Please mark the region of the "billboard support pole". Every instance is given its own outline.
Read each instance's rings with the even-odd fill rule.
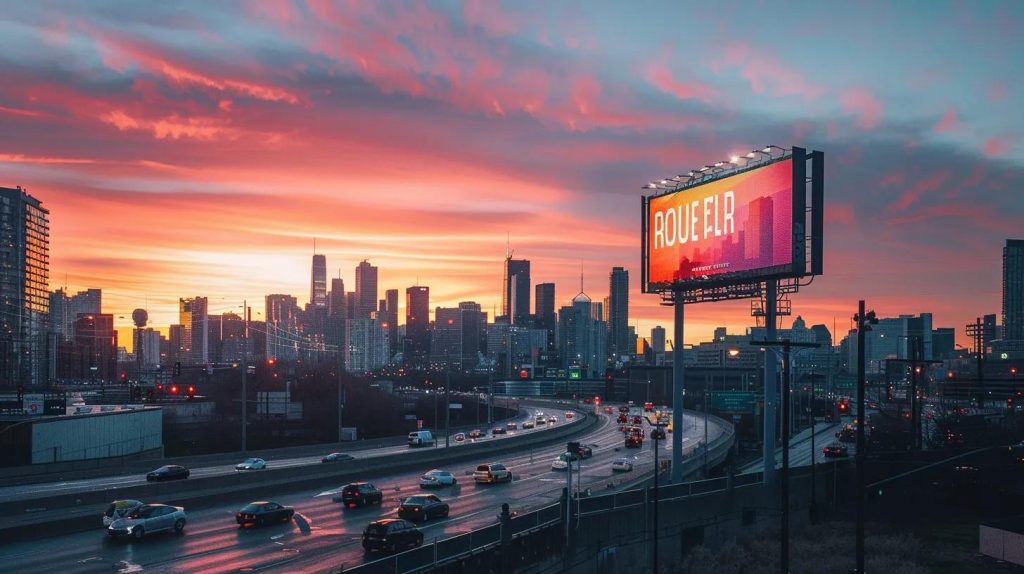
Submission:
[[[683,348],[684,332],[684,300],[682,292],[677,290],[674,294],[674,330],[672,407],[673,405],[672,423],[675,430],[672,434],[672,463],[671,478],[673,483],[680,483],[683,479],[682,457],[683,413],[684,380],[684,352]]]
[[[776,480],[775,458],[778,402],[779,394],[777,375],[777,360],[774,352],[764,352],[764,373],[763,380],[764,394],[763,433],[763,481],[769,492],[773,490]],[[765,341],[777,341],[777,293],[778,281],[773,279],[765,282],[765,322],[766,328]]]

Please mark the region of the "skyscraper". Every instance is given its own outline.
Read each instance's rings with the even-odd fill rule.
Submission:
[[[609,296],[608,307],[605,311],[608,317],[609,331],[609,346],[615,360],[620,360],[622,355],[631,355],[636,352],[635,347],[631,349],[629,344],[628,313],[629,280],[628,271],[621,267],[613,267],[609,277]]]
[[[594,378],[603,376],[607,361],[607,338],[608,328],[606,323],[595,316],[594,307],[591,298],[582,291],[573,298],[571,306],[563,306],[559,312],[559,350],[564,368],[581,367],[584,378]]]
[[[399,328],[398,321],[398,289],[387,289],[385,295],[385,307],[384,320],[386,324],[389,354],[389,358],[393,356],[399,351],[398,340],[398,332]]]
[[[75,365],[70,376],[75,378],[102,381],[113,381],[117,379],[117,334],[113,326],[114,318],[112,314],[82,314],[74,321],[74,349]]]
[[[292,361],[297,360],[301,339],[298,329],[298,318],[299,310],[296,297],[283,294],[272,294],[266,296],[266,358],[271,359],[276,359],[280,361]]]
[[[528,326],[530,307],[530,260],[516,260],[506,257],[503,281],[502,306],[502,313],[512,325]]]
[[[655,355],[657,361],[657,355],[664,355],[666,348],[666,330],[660,325],[652,328],[651,333],[651,345],[652,351]]]
[[[74,335],[74,324],[79,314],[101,314],[102,293],[100,289],[89,289],[70,295],[63,289],[58,289],[49,294],[49,306],[50,318],[49,327],[51,332],[61,334],[65,340],[71,340]]]
[[[208,328],[208,301],[206,297],[196,297],[179,299],[179,323],[183,326],[182,337],[183,353],[180,360],[183,364],[200,365],[209,362]]]
[[[331,289],[328,301],[328,314],[325,337],[329,351],[333,351],[335,358],[344,364],[347,344],[346,333],[346,322],[348,318],[348,308],[344,283],[341,278],[331,278]]]
[[[535,288],[535,328],[547,330],[548,334],[548,341],[547,350],[550,358],[554,353],[555,349],[555,334],[557,327],[557,316],[555,312],[555,283],[538,283]]]
[[[378,268],[369,264],[365,259],[356,268],[355,273],[356,289],[355,318],[369,318],[377,310]]]
[[[319,254],[314,254],[312,258],[310,303],[313,307],[326,308],[327,304],[327,289],[326,266],[326,260],[325,255]]]
[[[427,358],[429,351],[429,288],[425,286],[413,286],[406,289],[406,338],[404,356],[406,363],[411,364],[421,363]]]
[[[49,234],[48,211],[42,207],[41,202],[20,188],[0,188],[0,243],[3,247],[3,264],[0,268],[0,387],[22,385],[39,385],[45,383],[47,364],[45,355],[47,326],[49,317]]]
[[[1024,340],[1024,240],[1016,239],[1007,239],[1003,252],[1003,274],[1002,307],[1003,340]]]

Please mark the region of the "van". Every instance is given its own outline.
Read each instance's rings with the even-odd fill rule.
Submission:
[[[410,432],[408,436],[408,446],[411,447],[432,446],[434,443],[434,439],[431,432],[426,430],[420,430],[418,431]]]

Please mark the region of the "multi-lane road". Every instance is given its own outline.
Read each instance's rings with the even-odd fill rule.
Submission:
[[[421,472],[364,477],[385,491],[384,503],[377,507],[345,509],[331,498],[342,486],[320,491],[283,492],[273,500],[296,508],[296,518],[287,524],[257,529],[238,529],[233,517],[240,504],[226,504],[193,511],[187,509],[189,522],[183,535],[156,535],[139,542],[120,542],[109,540],[97,515],[95,531],[48,537],[5,545],[0,551],[0,561],[8,571],[60,570],[69,574],[75,572],[281,572],[314,571],[342,565],[352,566],[376,557],[363,555],[360,538],[363,527],[373,520],[394,515],[403,497],[419,492],[418,481]],[[508,484],[475,486],[471,474],[477,463],[493,462],[483,459],[446,468],[458,476],[458,487],[439,490],[438,495],[451,505],[451,518],[427,522],[422,528],[427,542],[495,523],[501,504],[508,502],[513,511],[523,511],[557,501],[565,482],[564,471],[551,471],[551,463],[564,449],[563,444],[524,451],[498,460],[513,469],[515,480]],[[580,485],[595,490],[626,484],[653,470],[652,441],[645,441],[643,449],[624,449],[622,434],[612,415],[600,414],[600,423],[578,440],[593,447],[594,456],[583,461]],[[692,423],[683,426],[684,449],[689,453],[703,436],[703,425],[696,429]],[[636,461],[633,473],[613,473],[610,461],[625,455]],[[716,427],[711,430],[713,441],[723,430]]]
[[[811,465],[812,455],[815,463],[831,462],[836,459],[826,457],[823,452],[824,447],[837,441],[836,434],[846,424],[853,420],[849,417],[843,417],[843,422],[826,423],[818,422],[814,428],[813,452],[810,429],[805,429],[790,438],[790,465],[794,467]],[[741,473],[759,472],[764,469],[763,460],[758,460],[739,469]],[[848,449],[848,457],[853,457],[856,451],[854,443],[843,443]],[[782,447],[776,449],[776,467],[781,466],[782,456]]]

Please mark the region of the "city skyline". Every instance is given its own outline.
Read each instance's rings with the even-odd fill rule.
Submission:
[[[639,187],[656,174],[677,173],[769,143],[825,150],[827,160],[825,274],[793,299],[794,314],[844,330],[860,297],[884,315],[932,311],[938,325],[954,326],[962,344],[964,323],[1001,309],[1001,245],[1018,234],[1024,178],[1021,137],[1003,118],[1014,117],[1024,78],[1005,73],[1019,53],[1020,5],[937,5],[924,16],[910,6],[811,6],[762,28],[760,12],[735,4],[681,11],[715,25],[683,35],[666,21],[650,20],[614,3],[580,11],[568,6],[450,7],[422,3],[395,22],[387,8],[368,4],[343,15],[329,6],[283,2],[240,9],[206,3],[118,8],[116,19],[100,6],[70,5],[59,11],[21,4],[0,23],[9,46],[0,57],[0,117],[9,136],[0,147],[0,187],[22,186],[51,211],[51,290],[100,288],[122,334],[135,307],[148,308],[155,326],[172,325],[180,297],[207,296],[212,314],[280,292],[304,298],[309,290],[309,247],[315,237],[331,278],[339,267],[351,287],[353,265],[366,258],[381,270],[380,286],[430,285],[432,307],[473,300],[489,311],[501,305],[501,262],[509,232],[517,257],[530,259],[533,279],[573,286],[582,260],[586,292],[603,295],[607,269],[622,265],[630,274],[630,323],[640,333],[671,322],[671,311],[639,291]],[[743,302],[693,306],[687,312],[687,342],[703,341],[723,322],[734,331],[753,323]],[[934,45],[932,37],[952,28],[971,41],[961,45]],[[932,44],[927,58],[905,47]]]

